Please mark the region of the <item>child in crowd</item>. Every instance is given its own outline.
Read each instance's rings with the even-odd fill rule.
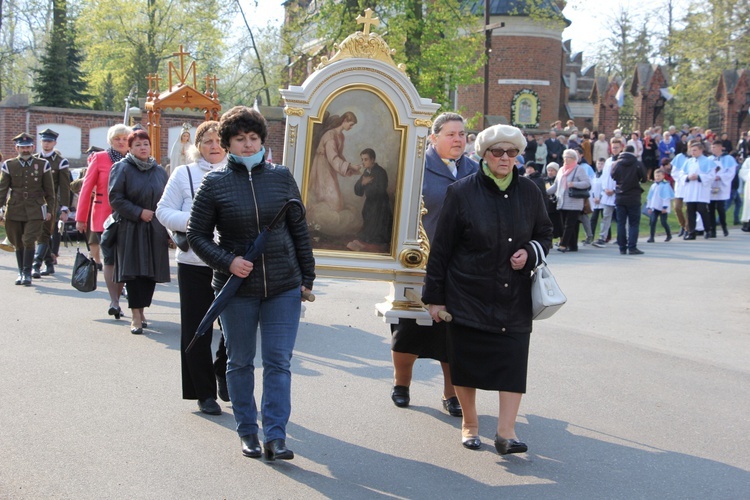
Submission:
[[[670,228],[667,221],[670,210],[671,201],[674,197],[674,191],[670,185],[665,179],[665,171],[660,168],[654,171],[654,181],[648,193],[647,200],[647,204],[648,214],[650,218],[650,236],[647,242],[652,243],[654,239],[657,222],[659,219],[666,232],[665,243],[672,239]]]

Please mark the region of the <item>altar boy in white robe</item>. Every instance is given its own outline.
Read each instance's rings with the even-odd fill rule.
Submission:
[[[722,143],[719,139],[712,143],[711,150],[713,154],[709,159],[715,163],[715,177],[711,191],[709,209],[709,223],[706,229],[712,239],[716,237],[716,213],[718,212],[719,220],[725,237],[729,235],[726,220],[726,201],[730,198],[731,192],[731,185],[736,173],[737,167],[737,163],[735,159],[724,151]]]
[[[696,139],[689,142],[688,148],[691,156],[684,165],[680,173],[680,178],[683,183],[682,191],[683,201],[687,208],[688,233],[684,236],[685,240],[696,240],[696,214],[700,214],[705,226],[708,226],[708,219],[707,206],[710,201],[711,187],[715,177],[715,164],[705,156],[702,142]]]

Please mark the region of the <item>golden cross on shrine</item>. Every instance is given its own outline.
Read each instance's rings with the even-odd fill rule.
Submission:
[[[363,33],[367,36],[370,32],[371,26],[378,26],[380,23],[379,18],[375,17],[372,17],[373,13],[372,9],[368,8],[365,11],[365,16],[358,15],[356,19],[358,24],[364,24]]]

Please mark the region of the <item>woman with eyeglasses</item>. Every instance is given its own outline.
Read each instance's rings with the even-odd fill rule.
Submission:
[[[494,443],[500,455],[527,452],[527,445],[519,440],[515,430],[515,420],[525,391],[530,335],[532,328],[531,271],[540,263],[543,256],[536,253],[534,241],[538,242],[543,253],[548,253],[552,239],[552,224],[547,214],[543,195],[534,182],[521,176],[514,166],[514,159],[527,145],[519,128],[496,124],[480,133],[476,141],[476,151],[481,157],[480,170],[448,187],[429,257],[423,301],[430,304],[430,314],[435,322],[440,322],[439,312],[446,309],[454,318],[447,324],[448,356],[452,380],[463,411],[462,445],[471,450],[481,449],[480,431],[476,407],[476,389],[499,391],[499,414]]]

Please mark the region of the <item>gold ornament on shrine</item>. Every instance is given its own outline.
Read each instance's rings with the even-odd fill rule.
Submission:
[[[158,83],[164,80],[157,74],[148,74],[147,79],[149,86],[145,107],[147,112],[147,126],[149,135],[151,139],[151,153],[155,160],[160,164],[161,150],[161,129],[160,120],[163,110],[170,109],[198,110],[204,113],[206,121],[211,120],[218,120],[221,110],[221,105],[217,91],[218,77],[208,74],[202,79],[205,84],[204,92],[198,91],[196,63],[194,60],[186,66],[185,57],[191,54],[185,50],[181,44],[178,51],[172,54],[178,58],[178,66],[170,60],[168,67],[167,90],[162,94]]]
[[[315,68],[319,70],[328,65],[340,60],[350,58],[366,58],[379,60],[388,64],[396,68],[405,74],[406,70],[405,64],[396,64],[392,57],[396,50],[391,49],[382,37],[376,33],[370,33],[371,26],[377,26],[380,22],[379,18],[373,16],[373,10],[369,8],[365,10],[365,16],[359,15],[356,19],[357,23],[364,25],[363,31],[354,33],[350,35],[340,44],[334,44],[334,49],[338,51],[331,59],[323,55],[320,64]]]

